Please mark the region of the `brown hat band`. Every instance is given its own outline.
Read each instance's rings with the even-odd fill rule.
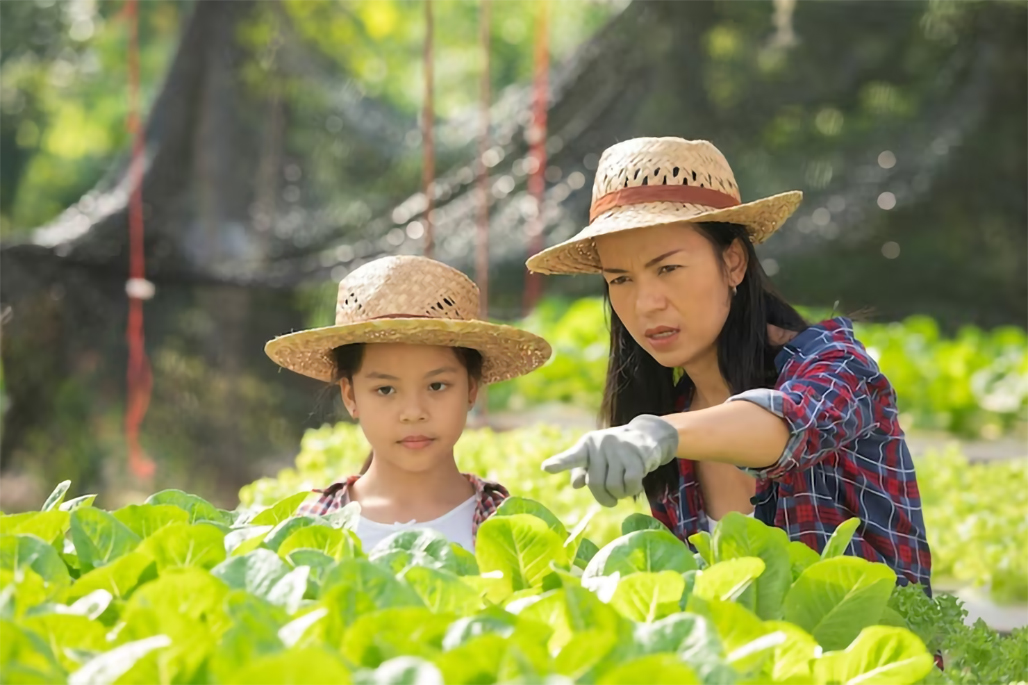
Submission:
[[[703,205],[716,209],[723,209],[739,205],[740,201],[730,195],[710,188],[682,185],[647,185],[619,189],[603,196],[594,201],[590,209],[590,222],[609,210],[619,207],[654,202],[673,202]]]

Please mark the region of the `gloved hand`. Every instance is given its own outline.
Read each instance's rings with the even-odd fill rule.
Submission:
[[[677,430],[662,418],[651,415],[640,415],[626,425],[587,433],[570,449],[543,462],[542,468],[549,473],[557,473],[571,469],[571,484],[576,489],[588,485],[594,497],[602,505],[613,508],[619,499],[638,495],[643,489],[643,477],[675,458],[679,442]]]

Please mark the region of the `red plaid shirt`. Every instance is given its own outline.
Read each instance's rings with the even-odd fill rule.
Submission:
[[[728,400],[753,402],[787,421],[791,436],[779,462],[761,470],[745,470],[758,478],[755,517],[786,532],[791,540],[799,540],[820,553],[836,527],[851,516],[862,521],[845,553],[889,565],[896,572],[900,583],[919,582],[930,593],[931,559],[913,463],[899,423],[894,389],[853,333],[851,322],[840,317],[808,328],[786,345],[775,360],[779,375],[775,388],[749,390]],[[695,462],[679,458],[679,487],[649,501],[653,515],[682,539],[710,528],[695,468]],[[680,397],[678,411],[684,410],[687,397]]]
[[[472,538],[476,537],[479,526],[494,513],[502,502],[509,497],[509,493],[505,487],[497,483],[482,479],[472,474],[463,474],[475,489],[476,505],[472,523]],[[318,499],[301,505],[297,511],[297,515],[326,515],[351,503],[349,488],[362,476],[353,475],[326,488],[312,490],[322,494]]]

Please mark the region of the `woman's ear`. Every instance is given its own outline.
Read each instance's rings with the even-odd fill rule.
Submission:
[[[358,419],[358,410],[355,398],[353,384],[351,380],[344,378],[339,381],[342,401],[348,412],[353,419]]]
[[[748,256],[741,239],[737,239],[724,251],[723,255],[727,277],[729,287],[734,287],[739,285],[743,281],[748,265]]]
[[[479,388],[481,383],[473,378],[469,378],[469,406],[473,407],[477,399]]]

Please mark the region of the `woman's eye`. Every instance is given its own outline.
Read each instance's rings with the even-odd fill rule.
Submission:
[[[443,390],[447,388],[449,384],[442,382],[434,382],[429,385],[429,389],[434,392],[438,392]]]
[[[676,265],[664,265],[658,270],[658,274],[662,274],[669,273],[678,269],[680,267]]]
[[[395,389],[391,386],[383,386],[375,389],[376,394],[383,396],[388,396],[394,393]]]
[[[627,282],[627,276],[621,276],[609,281],[609,285],[619,285]]]

